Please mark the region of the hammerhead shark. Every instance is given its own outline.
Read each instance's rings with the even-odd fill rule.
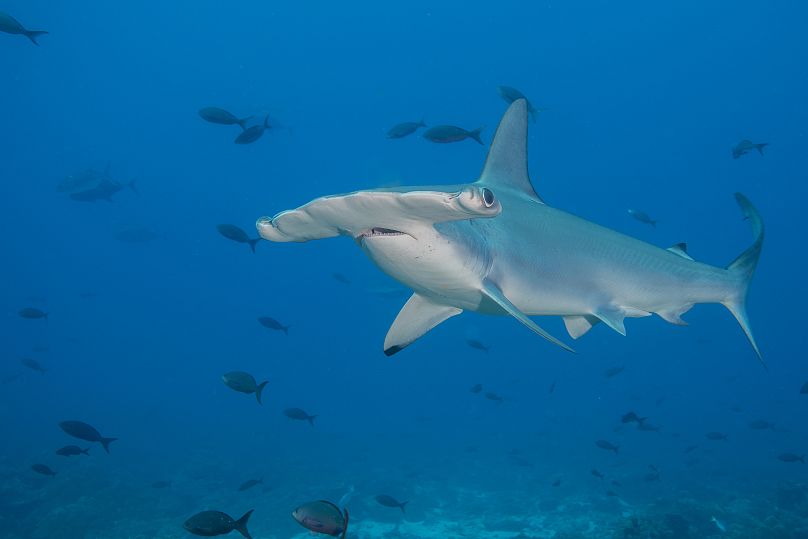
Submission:
[[[395,319],[384,340],[384,351],[388,356],[398,352],[447,319],[468,310],[486,314],[509,315],[545,339],[569,351],[573,349],[538,326],[529,315],[561,315],[570,336],[576,340],[600,322],[625,336],[624,319],[656,315],[673,324],[686,325],[681,316],[697,303],[721,303],[735,316],[761,362],[762,357],[753,335],[745,308],[748,288],[762,248],[764,229],[759,213],[742,193],[734,196],[754,234],[754,243],[724,269],[696,261],[687,254],[685,243],[663,249],[622,234],[547,205],[535,191],[527,172],[527,126],[528,108],[523,98],[511,104],[500,122],[479,179],[468,184],[433,187],[402,187],[367,190],[318,198],[298,208],[258,219],[256,225],[261,238],[277,242],[303,242],[342,235],[352,237],[380,269],[414,291]]]

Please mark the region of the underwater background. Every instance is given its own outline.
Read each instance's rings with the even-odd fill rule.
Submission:
[[[350,538],[779,538],[808,539],[808,404],[805,315],[805,202],[808,195],[808,5],[801,2],[610,2],[604,1],[500,2],[57,2],[5,0],[0,7],[30,29],[47,30],[34,44],[23,36],[0,32],[0,184],[2,359],[0,374],[0,538],[185,538],[184,521],[202,510],[220,510],[236,518],[254,508],[248,529],[254,538],[310,537],[290,514],[301,502],[350,496]],[[506,105],[496,87],[517,87],[542,111],[529,127],[530,174],[536,190],[548,204],[662,247],[685,241],[693,258],[723,267],[749,244],[751,234],[731,195],[740,190],[754,202],[766,222],[766,242],[748,300],[751,322],[768,368],[762,367],[732,316],[722,306],[700,305],[687,314],[688,327],[673,326],[656,317],[628,321],[626,338],[601,324],[575,343],[574,357],[538,338],[512,319],[466,313],[444,323],[394,358],[382,354],[383,337],[410,292],[381,273],[347,238],[301,244],[259,243],[252,249],[222,236],[216,225],[233,223],[255,238],[255,220],[324,195],[380,186],[454,184],[476,179],[487,151],[474,140],[434,145],[420,134],[390,140],[387,129],[406,121],[480,128],[487,146]],[[241,128],[204,122],[197,111],[215,105],[259,126],[267,113],[271,127],[252,144],[233,144]],[[73,198],[64,183],[90,174],[120,188],[109,201]],[[69,437],[58,425],[64,420],[83,420],[116,440],[109,449]],[[221,382],[229,371],[245,371],[268,383],[260,404]],[[769,145],[734,159],[731,149],[744,139]],[[544,327],[568,341],[561,318],[543,318]],[[292,407],[317,416],[312,425],[284,415]],[[54,451],[74,442],[90,454],[64,457]],[[287,335],[257,322],[266,315],[290,327]],[[378,503],[381,493],[406,502],[406,511]],[[659,220],[654,228],[631,217],[633,207]],[[38,463],[57,473],[52,478],[31,469]],[[622,422],[629,411],[646,420]],[[262,483],[239,490],[251,478]]]

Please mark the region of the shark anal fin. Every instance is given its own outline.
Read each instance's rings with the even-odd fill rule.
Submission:
[[[694,260],[687,252],[687,244],[683,242],[674,245],[666,249],[667,250],[684,258],[692,261]]]
[[[436,303],[421,295],[414,293],[400,311],[387,333],[384,343],[384,353],[389,356],[398,352],[447,319],[462,313],[462,309]]]
[[[556,345],[570,352],[575,353],[575,350],[553,336],[539,326],[513,304],[503,293],[496,284],[488,280],[484,280],[482,288],[482,293],[501,307],[506,312],[518,320],[532,331],[537,334]]]
[[[567,330],[569,334],[573,339],[577,339],[585,334],[595,325],[600,322],[600,319],[591,315],[576,315],[572,316],[564,316],[563,319]]]
[[[692,308],[694,304],[687,304],[676,308],[661,310],[656,312],[662,319],[672,324],[684,326],[689,325],[680,317]]]

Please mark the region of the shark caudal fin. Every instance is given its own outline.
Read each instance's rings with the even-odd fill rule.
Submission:
[[[744,215],[744,219],[750,221],[755,241],[731,263],[727,266],[727,270],[736,276],[738,280],[738,286],[734,294],[722,303],[733,315],[741,326],[760,361],[765,366],[761,353],[753,335],[746,310],[746,301],[749,284],[753,275],[761,253],[764,237],[764,226],[761,216],[749,200],[742,193],[735,193],[735,197]]]

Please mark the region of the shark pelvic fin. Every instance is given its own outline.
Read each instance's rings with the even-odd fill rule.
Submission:
[[[421,295],[414,293],[400,311],[387,333],[384,343],[384,353],[389,356],[398,352],[447,319],[462,313],[462,309],[436,303]]]
[[[529,179],[527,157],[527,130],[528,106],[525,99],[518,99],[511,104],[503,116],[498,127],[488,153],[479,181],[484,184],[490,186],[495,192],[497,187],[505,187],[522,193],[538,201],[543,202],[534,189]]]
[[[569,334],[573,339],[577,339],[585,334],[595,325],[600,322],[600,319],[591,315],[577,315],[573,316],[564,316],[563,319],[567,330]]]
[[[513,304],[503,293],[496,284],[488,280],[484,280],[481,292],[488,298],[496,303],[506,312],[518,320],[532,331],[554,344],[570,352],[575,353],[575,350],[553,336],[539,326]]]
[[[682,257],[692,261],[694,260],[687,252],[687,244],[683,242],[674,245],[666,249],[667,250]]]

